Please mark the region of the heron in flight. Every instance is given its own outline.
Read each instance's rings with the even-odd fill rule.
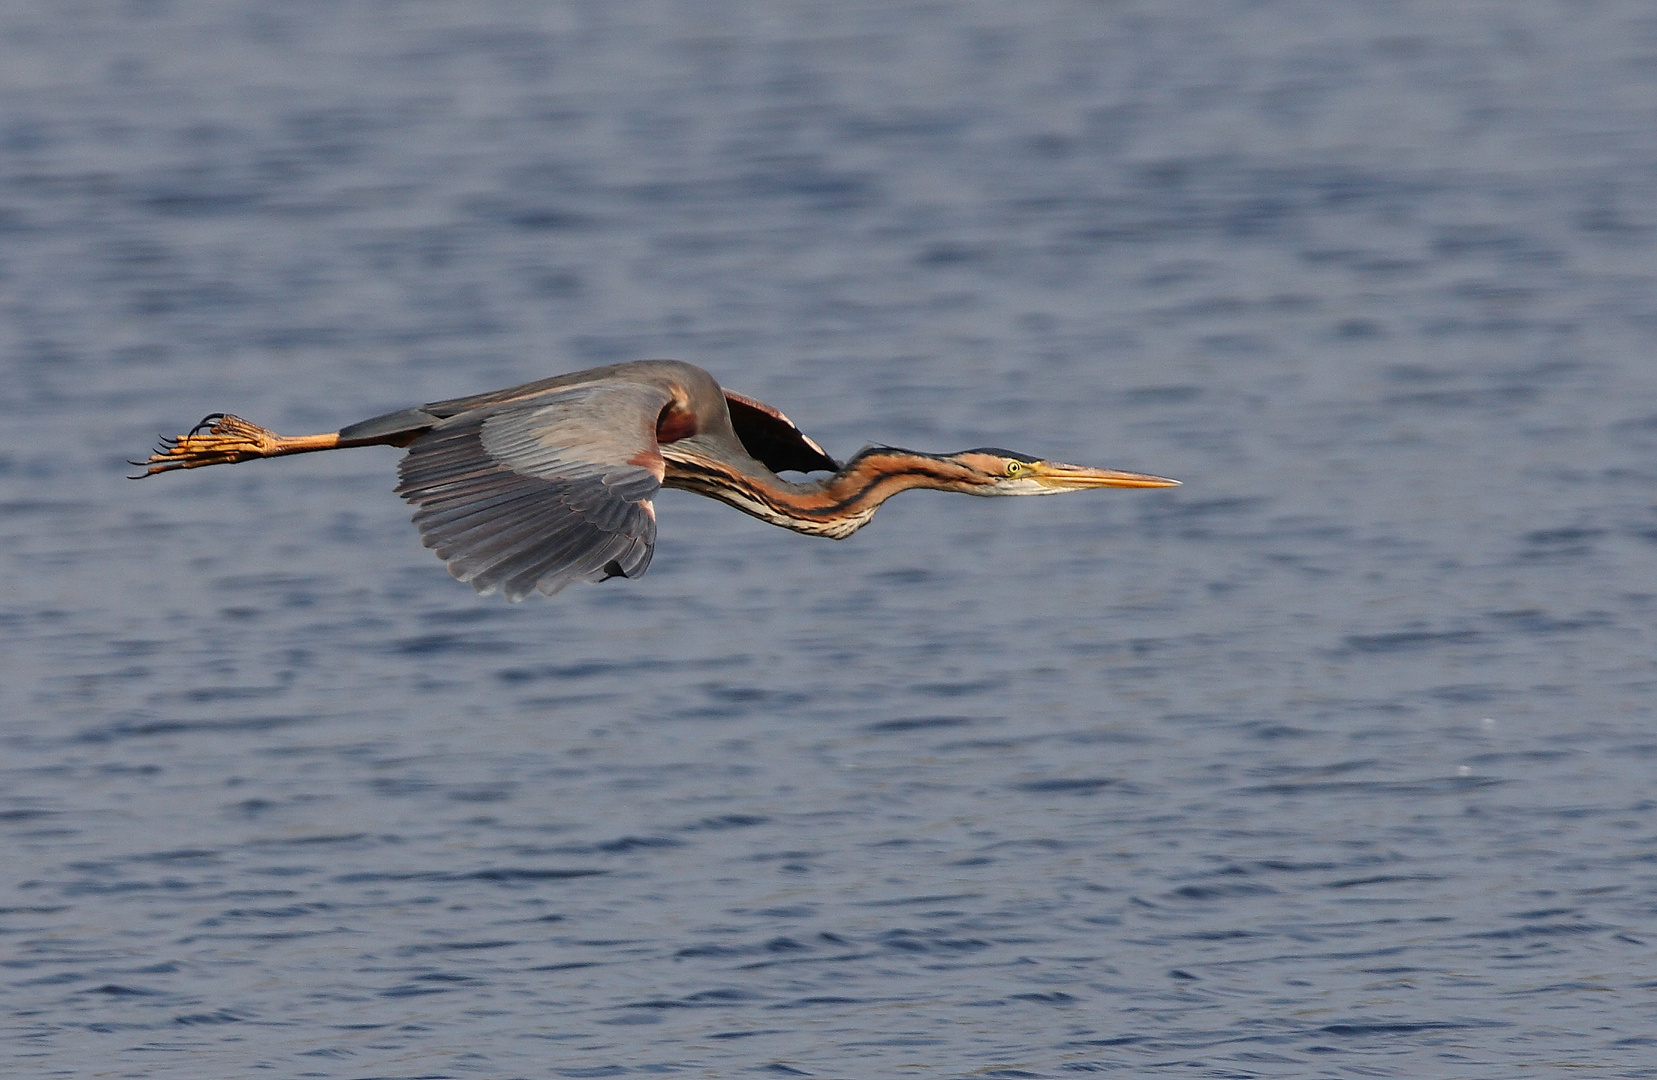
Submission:
[[[662,486],[706,495],[767,522],[808,535],[845,538],[867,523],[885,500],[905,489],[926,488],[984,496],[1041,495],[1099,487],[1154,488],[1178,485],[1161,477],[1057,463],[991,447],[935,455],[882,445],[865,448],[842,466],[776,408],[721,387],[708,372],[684,362],[652,360],[595,368],[474,396],[433,403],[373,418],[328,434],[285,437],[229,414],[211,414],[187,434],[163,439],[140,476],[262,458],[372,445],[405,446],[396,493],[416,506],[413,522],[453,575],[484,594],[498,590],[515,602],[535,590],[550,596],[573,582],[641,577],[651,560],[657,529],[652,499]],[[832,474],[795,483],[779,477],[781,471]]]

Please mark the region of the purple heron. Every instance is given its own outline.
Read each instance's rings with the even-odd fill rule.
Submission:
[[[405,446],[396,493],[415,505],[414,523],[454,576],[484,594],[498,589],[513,602],[536,590],[551,596],[572,582],[641,577],[650,562],[657,532],[652,498],[662,486],[709,496],[772,524],[810,535],[845,538],[868,522],[883,501],[908,488],[928,488],[984,496],[1041,495],[1099,487],[1170,487],[1179,482],[1153,476],[1050,462],[992,447],[938,455],[885,446],[866,447],[842,466],[770,405],[722,388],[708,372],[684,362],[654,360],[595,368],[470,397],[441,401],[366,420],[331,434],[285,437],[229,414],[211,414],[187,434],[164,438],[140,476],[254,459],[371,445]],[[832,474],[795,483],[778,477],[778,471]]]

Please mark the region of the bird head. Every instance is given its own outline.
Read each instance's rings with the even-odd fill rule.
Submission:
[[[967,471],[961,490],[985,496],[1047,495],[1070,491],[1104,487],[1153,488],[1179,486],[1179,481],[1156,476],[1082,466],[1043,460],[997,448],[979,448],[950,455],[946,459]]]

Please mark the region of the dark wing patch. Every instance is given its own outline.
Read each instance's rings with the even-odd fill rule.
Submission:
[[[804,434],[779,410],[762,402],[728,390],[724,391],[733,428],[748,454],[774,472],[789,470],[805,472],[838,470],[841,466],[816,443]]]
[[[639,577],[648,568],[657,532],[651,499],[660,487],[662,465],[655,439],[655,420],[671,397],[655,387],[597,383],[455,416],[414,441],[399,467],[398,494],[418,507],[414,517],[425,544],[445,560],[452,575],[485,594],[498,588],[514,602],[536,590],[550,596],[576,580],[597,581],[614,576]]]

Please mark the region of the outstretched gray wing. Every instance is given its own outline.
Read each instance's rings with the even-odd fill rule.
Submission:
[[[399,467],[398,494],[418,507],[413,517],[425,544],[445,560],[452,575],[485,594],[499,588],[509,600],[519,600],[536,590],[550,596],[576,580],[596,581],[615,576],[638,577],[645,572],[653,551],[657,527],[651,499],[660,488],[663,466],[656,439],[656,420],[672,397],[664,389],[625,383],[584,385],[461,414],[441,422],[411,444]]]

